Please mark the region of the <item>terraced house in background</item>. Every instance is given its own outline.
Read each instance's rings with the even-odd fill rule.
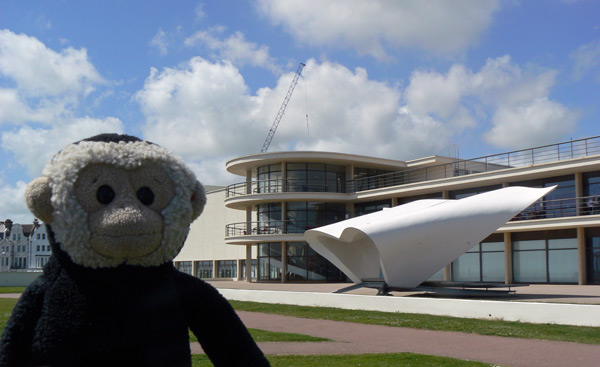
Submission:
[[[32,224],[23,224],[13,223],[11,219],[7,219],[0,223],[0,271],[40,271],[50,258],[52,251],[49,243],[45,226],[35,219]]]
[[[433,156],[406,161],[330,152],[293,151],[261,153],[232,159],[227,164],[227,170],[244,178],[242,182],[224,188],[208,187],[208,203],[204,214],[192,226],[190,234],[182,251],[175,261],[179,269],[200,277],[289,282],[298,281],[346,281],[345,275],[309,247],[303,236],[305,230],[417,200],[433,198],[457,199],[507,186],[546,187],[557,185],[556,189],[505,224],[483,241],[435,274],[430,280],[473,282],[600,284],[600,136],[466,160],[451,157]]]

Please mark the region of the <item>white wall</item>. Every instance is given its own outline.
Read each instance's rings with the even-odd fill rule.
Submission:
[[[226,223],[228,224],[246,221],[246,212],[242,210],[227,209],[224,203],[225,197],[225,188],[207,193],[207,204],[202,214],[191,226],[190,232],[184,246],[175,261],[219,260],[246,259],[246,246],[226,245],[224,240]],[[256,257],[255,250],[252,257]]]

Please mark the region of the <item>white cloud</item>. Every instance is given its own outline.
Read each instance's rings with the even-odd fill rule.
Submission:
[[[214,29],[211,31],[199,31],[189,37],[185,41],[185,45],[190,47],[197,45],[202,45],[216,53],[216,58],[230,61],[238,67],[248,64],[254,66],[263,67],[275,72],[280,72],[276,64],[275,59],[270,56],[269,49],[266,45],[259,46],[255,43],[246,41],[244,36],[241,32],[237,32],[225,39],[222,39],[216,36],[224,30],[222,29]]]
[[[380,59],[388,58],[388,49],[400,47],[421,48],[437,54],[445,54],[463,50],[472,44],[476,44],[480,36],[491,25],[493,13],[499,8],[498,1],[494,0],[476,1],[463,0],[409,1],[382,0],[362,1],[333,0],[329,1],[259,0],[257,5],[259,12],[266,16],[272,23],[280,25],[296,39],[308,45],[337,47],[354,49],[361,54],[367,54]]]
[[[253,124],[252,114],[258,108],[256,99],[248,95],[248,89],[238,69],[228,62],[220,63],[211,63],[197,56],[180,68],[167,68],[160,72],[154,68],[146,81],[143,89],[138,92],[136,96],[147,118],[144,132],[147,139],[173,149],[188,159],[193,160],[216,155],[224,154],[232,149],[236,151],[252,149],[249,137],[256,128]]]
[[[552,142],[560,139],[573,130],[579,117],[578,113],[548,98],[555,81],[556,71],[541,68],[524,70],[518,65],[513,63],[508,55],[494,59],[489,59],[477,73],[466,69],[464,65],[454,64],[445,75],[436,71],[416,71],[412,76],[404,99],[410,112],[418,117],[427,116],[444,121],[446,128],[450,129],[456,134],[467,128],[474,128],[479,125],[490,130],[483,135],[486,141],[498,147],[507,149],[527,147]],[[515,131],[519,131],[519,137],[515,138]]]
[[[124,128],[122,123],[119,119],[113,118],[100,119],[88,117],[75,118],[56,124],[50,128],[36,128],[29,126],[24,126],[15,131],[11,131],[3,132],[0,139],[3,148],[13,153],[17,161],[21,166],[26,168],[27,172],[33,177],[39,176],[47,161],[51,159],[53,155],[65,146],[76,141],[95,135],[102,133],[124,133]]]
[[[0,181],[0,213],[5,216],[1,219],[11,219],[14,223],[29,224],[33,222],[34,217],[26,206],[24,195],[26,187],[26,183],[22,181],[18,181],[14,186],[4,184]]]
[[[163,56],[167,55],[168,51],[168,42],[166,33],[161,29],[160,28],[151,41],[150,44],[158,49],[159,53]]]
[[[517,105],[509,105],[501,106],[496,112],[493,118],[493,128],[485,134],[485,140],[494,145],[509,148],[519,148],[543,145],[557,140],[569,132],[574,130],[576,123],[579,118],[579,113],[572,111],[559,103],[551,101],[547,98],[540,98],[530,102]]]
[[[600,66],[600,40],[596,40],[581,46],[570,55],[571,59],[573,62],[573,75],[576,80],[579,80],[588,74],[595,71],[596,80],[600,82],[600,70],[598,70]]]
[[[86,95],[93,91],[95,85],[104,81],[93,65],[89,62],[86,49],[75,49],[71,47],[63,49],[60,53],[50,49],[37,39],[23,34],[16,34],[8,30],[0,30],[0,74],[15,81],[20,92],[35,97],[43,96],[47,97],[61,95]]]

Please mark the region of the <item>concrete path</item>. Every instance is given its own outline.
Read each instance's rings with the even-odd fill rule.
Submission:
[[[432,331],[323,320],[316,320],[285,316],[240,311],[239,314],[247,327],[278,332],[292,332],[331,339],[333,342],[273,342],[259,343],[260,348],[268,355],[311,354],[348,354],[409,352],[450,357],[466,360],[472,360],[508,366],[538,366],[557,367],[574,366],[583,367],[600,366],[600,345],[590,345],[573,343],[487,336],[454,332]],[[192,353],[202,353],[200,346],[196,343],[192,345]]]

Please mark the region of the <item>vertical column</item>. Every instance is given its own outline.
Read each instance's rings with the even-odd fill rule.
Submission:
[[[241,281],[243,279],[242,270],[242,263],[243,259],[237,259],[237,263],[236,265],[237,271],[237,275],[236,279],[237,281]]]
[[[351,164],[347,166],[346,165],[346,170],[345,174],[346,178],[346,192],[350,192],[351,190],[356,191],[356,187],[351,188],[350,186],[349,188],[349,183],[354,180],[354,166],[355,165]],[[353,183],[352,183],[353,185],[355,184]]]
[[[392,197],[391,207],[394,207],[398,205],[398,199],[399,198],[395,197],[393,199]]]
[[[583,179],[582,174],[581,172],[576,172],[575,175],[575,190],[576,190],[575,194],[577,199],[576,202],[576,216],[580,216],[584,214],[584,209],[583,207],[584,203],[581,199],[584,195]]]
[[[444,280],[447,281],[452,281],[452,267],[451,263],[449,264],[447,264],[444,270]],[[445,199],[449,199],[449,191],[447,190],[443,190],[442,193],[442,198]]]
[[[244,234],[247,235],[251,235],[252,233],[252,207],[247,206],[246,209],[246,229]]]
[[[283,283],[287,282],[287,243],[288,242],[284,241],[282,242],[281,251],[282,270],[282,274],[281,281]]]
[[[510,232],[504,232],[504,241],[505,263],[505,284],[512,284],[514,280],[513,277],[513,267],[512,244],[512,237]]]
[[[246,266],[245,273],[247,283],[252,281],[252,245],[247,243],[246,248]]]
[[[577,227],[578,252],[578,256],[579,268],[578,274],[579,274],[578,284],[583,285],[587,284],[587,273],[586,254],[586,250],[585,227]]]
[[[282,163],[281,161],[281,168],[282,172],[281,181],[282,179],[281,186],[281,191],[283,192],[287,192],[287,162],[283,161]]]
[[[246,173],[246,194],[248,195],[252,194],[252,170],[247,170]]]
[[[218,267],[218,261],[216,260],[211,260],[213,261],[213,265],[212,278],[217,278],[218,276],[218,270],[217,265]]]
[[[193,276],[197,276],[198,272],[198,261],[192,261],[192,274]]]
[[[504,232],[504,241],[505,263],[505,284],[513,284],[513,268],[512,245],[512,237],[510,232]],[[502,185],[503,188],[511,186],[509,182],[503,182]]]

